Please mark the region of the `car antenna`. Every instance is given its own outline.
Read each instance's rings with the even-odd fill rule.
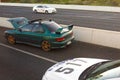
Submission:
[[[39,23],[41,24],[42,19],[39,19]]]
[[[37,19],[29,21],[30,24],[37,21],[41,23],[42,19]]]

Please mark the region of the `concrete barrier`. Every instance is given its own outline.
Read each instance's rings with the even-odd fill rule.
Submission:
[[[91,28],[77,27],[76,27],[72,30],[74,30],[75,40],[89,43],[100,45],[114,48],[120,49],[120,32],[114,31],[104,30]]]
[[[88,28],[75,26],[73,29],[74,34],[75,36],[75,40],[89,43],[100,45],[110,47],[116,48],[120,49],[120,32],[114,31],[102,30],[100,29]],[[10,18],[6,18],[0,17],[0,26],[9,27],[7,28],[12,28],[12,26],[7,20]]]
[[[105,46],[116,48],[120,49],[120,32],[115,31],[111,31],[105,30],[94,29],[93,32],[92,39],[91,43],[92,43]]]
[[[0,17],[0,26],[3,26],[9,28],[13,28],[11,23],[10,23],[7,21],[9,18]]]

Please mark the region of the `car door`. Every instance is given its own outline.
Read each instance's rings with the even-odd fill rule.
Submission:
[[[44,7],[42,6],[38,6],[37,9],[38,12],[44,12]]]
[[[19,28],[16,34],[16,36],[15,36],[17,41],[21,42],[30,43],[31,39],[31,36],[32,32],[31,32],[34,25],[30,24],[27,24],[23,26],[24,27]]]
[[[35,45],[40,45],[40,44],[43,40],[44,35],[45,37],[45,30],[42,25],[43,24],[38,24],[34,25],[34,26],[32,30],[31,38],[31,40],[32,38],[31,43],[37,44]]]

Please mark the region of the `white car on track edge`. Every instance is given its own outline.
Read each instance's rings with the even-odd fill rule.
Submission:
[[[42,5],[38,5],[33,7],[33,12],[38,13],[57,13],[57,12],[56,8],[50,7],[51,6]]]

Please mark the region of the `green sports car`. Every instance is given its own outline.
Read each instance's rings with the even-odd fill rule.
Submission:
[[[73,27],[73,25],[70,25],[66,27],[62,27],[55,22],[51,20],[44,20],[40,19],[32,20],[31,21],[26,18],[22,17],[17,17],[19,18],[10,18],[8,21],[13,25],[14,29],[10,30],[6,30],[5,33],[5,37],[10,44],[21,43],[29,44],[35,46],[41,47],[44,51],[50,51],[51,49],[58,48],[63,48],[70,44],[72,43],[70,42],[72,42],[74,38],[72,29]]]

